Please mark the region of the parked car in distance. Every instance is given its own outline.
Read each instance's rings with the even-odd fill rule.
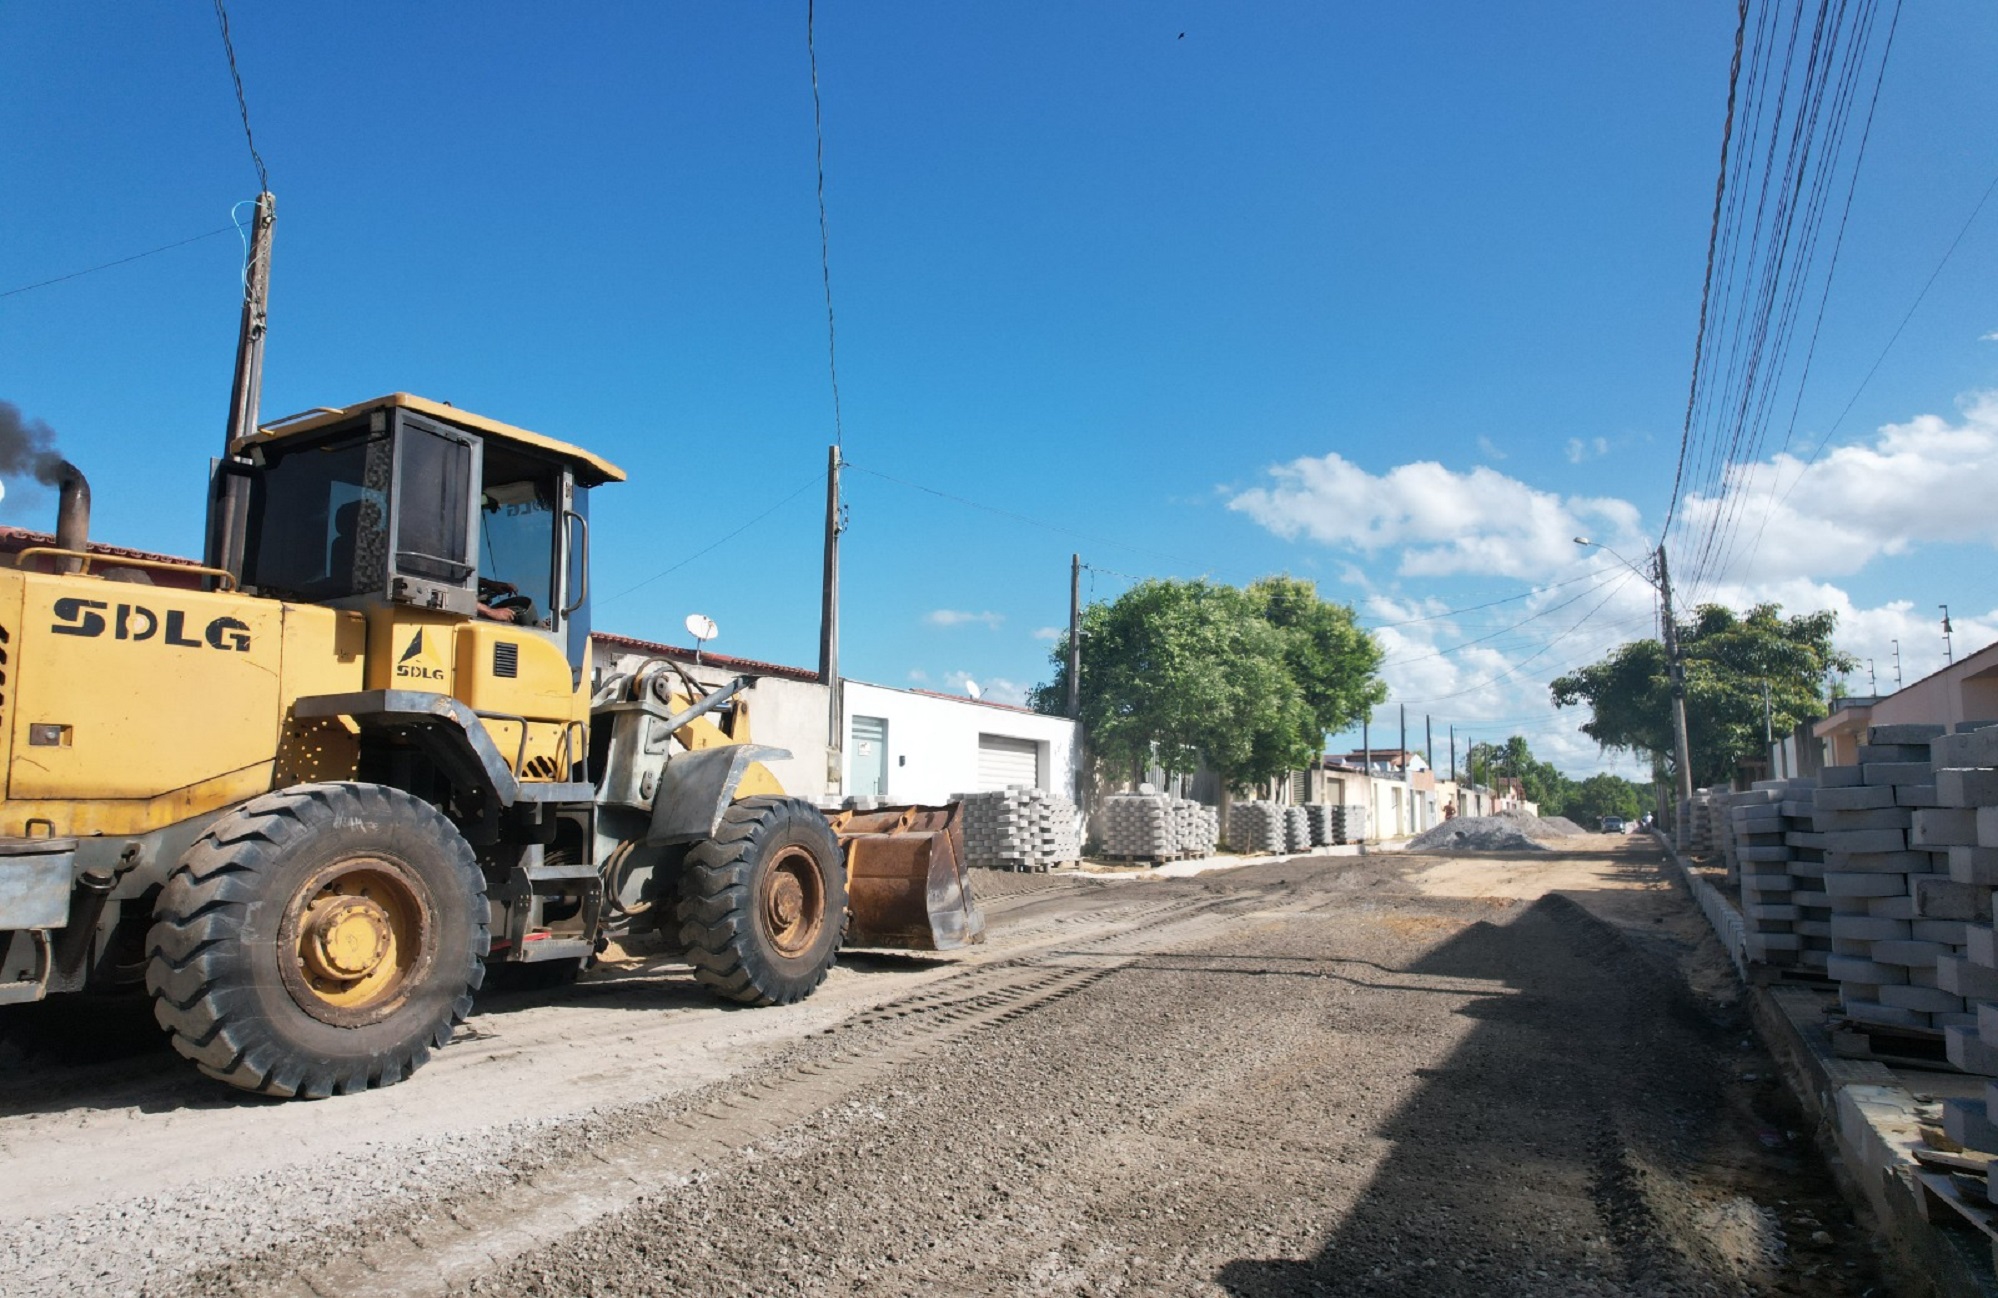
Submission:
[[[1600,822],[1600,832],[1623,834],[1628,832],[1629,826],[1625,819],[1617,817],[1603,817]]]

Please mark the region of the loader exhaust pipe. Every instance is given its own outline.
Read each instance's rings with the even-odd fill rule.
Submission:
[[[90,525],[91,497],[88,481],[82,471],[67,460],[62,460],[55,471],[59,496],[55,538],[56,547],[63,550],[87,552]],[[71,573],[81,571],[83,559],[65,555],[56,557],[56,572]]]

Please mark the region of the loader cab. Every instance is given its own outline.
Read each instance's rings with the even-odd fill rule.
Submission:
[[[502,625],[560,646],[578,681],[586,660],[589,627],[588,488],[624,477],[616,467],[576,447],[421,398],[398,394],[342,409],[327,409],[265,428],[241,446],[249,481],[239,569],[245,586],[265,596],[403,618],[417,614]]]

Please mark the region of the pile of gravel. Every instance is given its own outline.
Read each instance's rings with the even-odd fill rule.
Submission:
[[[1447,821],[1410,840],[1406,849],[1412,852],[1437,851],[1540,851],[1549,850],[1526,833],[1520,821],[1538,818],[1501,815],[1485,817],[1459,817]]]

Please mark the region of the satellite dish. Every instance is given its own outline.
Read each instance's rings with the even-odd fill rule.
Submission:
[[[967,678],[963,683],[963,687],[968,696],[974,700],[982,699],[982,689],[975,680]]]
[[[718,637],[718,626],[709,616],[696,613],[688,616],[685,620],[685,625],[689,633],[698,641],[712,640]]]

